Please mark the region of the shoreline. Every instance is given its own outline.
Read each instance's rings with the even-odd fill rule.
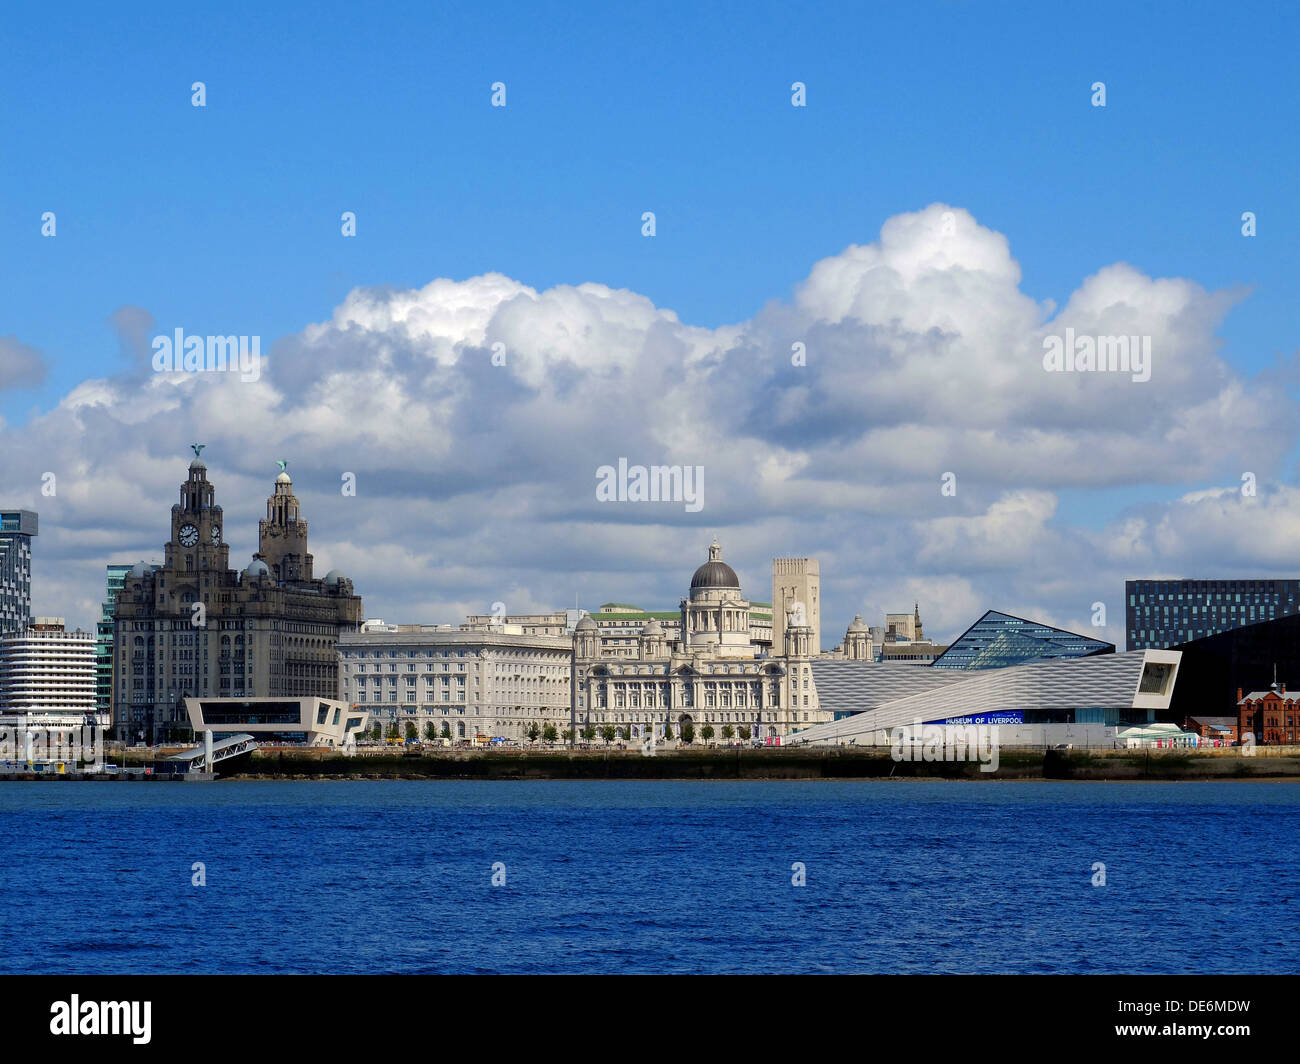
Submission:
[[[996,771],[984,771],[980,761],[894,761],[889,748],[861,749],[823,749],[662,751],[649,758],[638,751],[464,751],[428,754],[350,757],[312,752],[255,752],[248,761],[220,774],[223,779],[259,780],[336,779],[532,780],[537,779],[594,780],[883,780],[931,779],[1149,782],[1168,781],[1300,781],[1300,749],[1273,752],[1245,758],[1238,750],[1188,751],[1182,750],[1000,751]]]
[[[216,773],[143,774],[144,761],[126,758],[121,774],[30,772],[0,774],[0,782],[182,782],[332,780],[660,780],[664,781],[829,780],[849,781],[908,780],[1175,782],[1187,781],[1300,782],[1300,747],[1258,748],[1253,756],[1243,756],[1240,749],[1041,750],[1018,748],[999,750],[995,760],[985,751],[985,760],[925,760],[912,750],[913,760],[894,760],[890,747],[663,749],[648,757],[638,749],[442,750],[413,753],[372,752],[351,756],[324,749],[260,749],[219,764]]]

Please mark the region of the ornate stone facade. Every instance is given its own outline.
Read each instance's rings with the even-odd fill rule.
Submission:
[[[185,697],[338,697],[337,639],[341,632],[357,630],[363,615],[361,599],[353,593],[352,582],[335,570],[322,579],[312,577],[312,557],[307,551],[307,527],[287,473],[280,473],[268,503],[266,520],[259,522],[259,551],[243,572],[229,568],[229,547],[223,539],[222,511],[202,460],[196,456],[180,489],[180,502],[172,507],[171,532],[161,568],[140,561],[124,578],[114,616],[113,721],[120,737],[154,741],[188,729]]]
[[[688,597],[681,600],[681,639],[671,640],[658,620],[649,621],[640,632],[637,656],[630,658],[602,652],[602,632],[590,615],[579,622],[573,636],[575,685],[572,712],[578,728],[616,726],[631,738],[662,737],[667,724],[677,738],[689,722],[698,742],[706,725],[711,726],[717,741],[728,727],[737,735],[746,727],[754,740],[783,735],[824,720],[812,678],[811,659],[816,652],[811,627],[790,613],[783,634],[787,653],[778,657],[756,652],[750,641],[749,602],[744,596],[734,570],[721,559],[721,547],[714,541],[707,561],[694,572]]]
[[[385,734],[391,729],[404,738],[411,727],[419,739],[443,737],[456,741],[501,737],[523,742],[532,727],[554,726],[558,735],[569,725],[570,638],[502,633],[499,629],[478,631],[415,625],[395,625],[389,630],[366,630],[342,635],[338,643],[341,695],[351,705],[366,709]]]

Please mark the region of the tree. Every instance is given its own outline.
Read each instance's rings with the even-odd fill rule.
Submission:
[[[701,730],[701,737],[705,743],[711,742],[715,734],[712,725],[706,723]]]
[[[722,730],[722,735],[725,740],[729,742],[735,737],[735,731],[731,724],[726,724]]]
[[[443,721],[441,727],[441,738],[451,738],[451,731],[448,721]]]
[[[672,741],[674,737],[673,730],[670,722],[665,722],[663,732],[663,737],[664,741]]]
[[[557,730],[553,724],[547,723],[542,730],[543,741],[547,743],[554,743],[557,739]]]
[[[425,727],[425,738],[429,740],[434,740],[436,737],[436,727],[433,721],[427,721]]]
[[[399,733],[397,725],[395,721],[390,722],[386,732],[386,738],[394,738],[394,739],[399,737]]]
[[[751,729],[747,726],[741,726],[739,730],[739,735],[742,741],[749,741],[751,736]]]
[[[372,728],[371,733],[372,736],[375,741],[380,741],[383,737],[382,725],[380,721],[375,721]]]
[[[607,745],[612,743],[616,736],[617,732],[614,726],[606,724],[600,730],[601,735]]]
[[[536,742],[542,730],[538,723],[534,721],[530,723],[526,731],[527,736],[531,742]]]
[[[417,728],[414,722],[408,720],[405,723],[404,731],[406,740],[414,740],[418,738],[418,733]]]
[[[687,721],[682,724],[681,731],[682,742],[688,745],[692,743],[694,739],[694,727],[692,722]]]
[[[580,734],[585,741],[590,742],[595,738],[596,730],[592,725],[589,724],[583,727]]]

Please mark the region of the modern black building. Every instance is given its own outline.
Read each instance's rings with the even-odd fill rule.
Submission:
[[[1171,646],[1183,654],[1169,711],[1170,719],[1180,721],[1189,716],[1206,715],[1225,716],[1236,715],[1237,691],[1267,690],[1275,678],[1289,688],[1300,687],[1300,614],[1245,626]]]
[[[1252,625],[1300,613],[1300,580],[1193,580],[1132,580],[1126,582],[1126,645],[1128,650],[1177,648],[1182,644]]]

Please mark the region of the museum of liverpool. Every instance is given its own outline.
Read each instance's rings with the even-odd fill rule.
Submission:
[[[990,610],[937,659],[925,666],[828,658],[814,659],[813,670],[821,705],[834,719],[797,732],[790,740],[793,744],[890,745],[894,729],[920,725],[997,725],[1000,745],[1123,747],[1174,727],[1156,723],[1168,714],[1182,656],[1181,651],[1154,649],[1116,653],[1115,645]]]

